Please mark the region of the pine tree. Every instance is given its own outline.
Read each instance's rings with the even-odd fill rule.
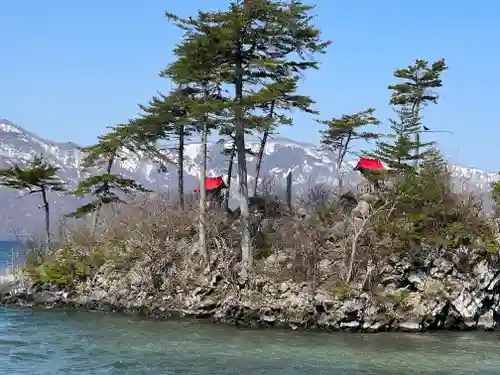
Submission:
[[[234,86],[234,96],[231,101],[226,101],[226,107],[233,118],[235,142],[237,154],[242,236],[241,246],[244,271],[252,265],[253,257],[251,240],[245,145],[245,131],[248,116],[266,104],[276,100],[281,90],[266,91],[266,86],[275,83],[284,76],[283,72],[290,77],[310,68],[317,68],[317,61],[307,60],[307,56],[324,52],[329,42],[320,41],[319,31],[310,25],[311,17],[308,13],[313,7],[304,4],[300,1],[245,0],[231,3],[229,9],[224,12],[198,12],[197,17],[184,20],[171,14],[166,15],[185,30],[184,41],[176,51],[183,50],[185,55],[183,74],[185,78],[194,79],[193,72],[200,71],[200,66],[210,66],[212,71],[211,82],[219,84],[228,84]]]
[[[390,168],[401,171],[409,171],[414,170],[414,161],[423,159],[426,155],[426,150],[416,155],[415,150],[433,145],[433,141],[422,144],[419,140],[414,140],[413,136],[419,132],[421,127],[420,122],[415,118],[415,114],[413,110],[407,106],[401,106],[401,108],[393,108],[397,119],[390,119],[392,133],[390,134],[390,138],[394,141],[378,141],[373,152],[366,153],[369,157],[380,160]]]
[[[142,116],[131,125],[132,131],[137,134],[143,149],[147,154],[153,153],[153,159],[158,159],[158,154],[164,154],[173,150],[176,155],[175,165],[178,172],[178,187],[179,205],[182,210],[184,207],[184,148],[186,140],[198,129],[191,125],[189,114],[190,110],[187,106],[196,93],[188,87],[179,86],[177,89],[173,90],[167,95],[160,94],[156,96],[146,105],[140,105],[142,112]],[[176,145],[166,150],[158,150],[158,142],[164,143],[170,142],[175,139]],[[162,162],[159,170],[166,170],[166,164]]]
[[[343,115],[339,118],[334,118],[330,120],[317,120],[317,122],[328,126],[327,130],[321,131],[321,144],[328,149],[336,153],[336,169],[340,175],[343,163],[346,156],[352,148],[353,143],[361,140],[368,141],[379,138],[379,133],[363,131],[362,128],[371,125],[379,125],[380,121],[374,116],[375,109],[371,108],[351,115]],[[342,176],[339,177],[339,197],[342,193]]]
[[[294,109],[298,109],[311,114],[319,114],[310,107],[314,103],[310,97],[296,94],[298,87],[299,76],[289,77],[285,69],[281,69],[282,78],[275,78],[276,81],[266,86],[262,91],[263,96],[272,98],[271,102],[263,104],[262,109],[267,114],[255,127],[256,133],[261,133],[260,142],[256,162],[256,169],[254,185],[254,196],[257,192],[262,162],[267,141],[270,136],[276,133],[277,127],[283,125],[291,125],[293,121],[282,112]]]
[[[100,174],[93,174],[79,182],[77,188],[68,193],[78,197],[82,197],[91,194],[95,199],[89,203],[82,205],[75,211],[66,215],[68,217],[83,217],[93,212],[93,228],[97,225],[101,208],[105,205],[120,203],[124,202],[120,195],[130,195],[137,192],[148,192],[150,191],[134,180],[117,175],[112,173],[112,168],[115,161],[120,158],[120,151],[124,145],[123,134],[119,133],[121,128],[118,127],[106,135],[99,137],[99,143],[82,149],[86,154],[83,164],[85,169],[96,168],[104,171]]]
[[[434,202],[438,204],[442,202],[451,190],[451,175],[447,165],[439,149],[434,147],[429,149],[423,161],[419,167],[418,175],[425,185],[422,190],[428,194],[434,193]]]
[[[397,208],[408,215],[414,221],[414,225],[419,226],[439,219],[439,216],[443,214],[443,210],[446,209],[446,200],[451,190],[450,176],[445,162],[439,150],[433,147],[429,149],[418,168],[418,173],[407,173],[402,176],[397,181],[392,192],[398,201]]]
[[[431,179],[435,180],[444,178],[444,177],[448,176],[448,171],[447,164],[444,159],[439,149],[435,147],[431,147],[427,152],[419,168],[419,175],[425,179],[429,180]]]
[[[9,168],[0,170],[0,185],[14,189],[21,190],[28,190],[28,195],[35,194],[40,194],[42,199],[42,205],[45,215],[45,228],[47,245],[50,249],[51,240],[50,225],[50,207],[47,195],[48,191],[56,191],[61,192],[66,190],[65,184],[60,179],[57,175],[59,168],[52,165],[42,156],[38,156],[27,162],[25,169],[17,164]]]
[[[390,102],[393,105],[398,107],[403,106],[409,110],[413,117],[412,123],[415,128],[414,139],[415,137],[414,160],[414,164],[418,165],[421,158],[419,156],[421,148],[426,146],[421,144],[421,109],[431,103],[437,104],[439,96],[432,90],[442,86],[441,74],[448,69],[444,59],[438,60],[430,65],[426,60],[417,59],[414,64],[404,69],[399,69],[394,72],[394,76],[402,82],[389,85],[389,89],[393,91]]]
[[[394,76],[403,82],[387,86],[392,92],[390,102],[396,115],[395,119],[390,120],[392,132],[390,136],[394,142],[386,141],[377,142],[375,150],[366,154],[370,157],[377,158],[393,169],[408,171],[415,171],[420,161],[426,158],[428,152],[427,147],[433,146],[434,142],[421,143],[422,122],[421,109],[430,103],[437,103],[438,95],[431,90],[442,86],[441,75],[447,68],[444,60],[438,60],[430,66],[426,60],[416,60],[415,64],[403,69],[399,69],[394,72]]]
[[[186,21],[182,21],[167,13],[167,17],[176,19],[180,22],[180,26],[187,29],[182,42],[173,51],[177,59],[164,70],[161,75],[170,79],[191,90],[191,98],[183,98],[184,106],[190,109],[186,115],[189,119],[189,123],[201,134],[201,160],[199,182],[200,180],[199,231],[199,250],[204,259],[208,259],[206,240],[206,211],[207,195],[205,183],[207,166],[207,141],[209,130],[221,127],[226,117],[224,113],[227,102],[222,96],[221,91],[220,67],[216,57],[218,53],[214,40],[204,35],[197,35],[195,28],[197,21],[190,19]]]

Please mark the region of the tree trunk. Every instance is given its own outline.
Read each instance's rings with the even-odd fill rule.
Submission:
[[[266,129],[261,140],[259,151],[257,158],[256,167],[256,172],[254,186],[253,195],[256,196],[257,194],[258,184],[263,156],[264,154],[265,148],[269,134],[269,129]],[[268,116],[269,121],[272,121],[272,119],[274,115],[275,101],[272,101]]]
[[[100,211],[102,208],[102,203],[103,202],[99,203],[94,213],[92,223],[92,228],[95,230],[97,226],[100,215]],[[111,174],[113,163],[114,165],[115,157],[116,153],[112,153],[109,157],[106,169],[106,172],[108,175]],[[109,192],[110,188],[109,184],[106,181],[105,186],[105,191]]]
[[[419,163],[418,156],[419,158],[420,150],[420,133],[416,133],[415,136],[416,149],[415,152],[415,160],[414,162],[416,167],[418,167]]]
[[[241,233],[241,245],[243,269],[243,276],[246,276],[247,272],[253,265],[253,258],[251,238],[250,227],[250,218],[248,196],[247,171],[246,161],[245,138],[243,119],[243,110],[242,106],[243,90],[243,70],[241,57],[237,59],[235,70],[235,97],[237,104],[235,122],[235,143],[237,155],[238,167],[239,190]],[[238,46],[238,47],[241,52],[241,46]]]
[[[356,233],[352,242],[351,246],[351,250],[348,268],[348,273],[346,278],[346,282],[349,283],[352,281],[354,273],[354,264],[356,256],[357,248],[357,242],[360,235],[361,231]]]
[[[338,176],[339,176],[338,189],[338,196],[339,200],[343,193],[343,180],[344,176],[342,172],[343,162],[347,153],[349,145],[351,141],[353,133],[354,132],[350,131],[344,144],[343,143],[339,149],[339,152],[337,160],[337,167],[336,165]]]
[[[93,215],[92,226],[92,228],[95,230],[97,228],[98,220],[100,215],[100,211],[102,207],[102,203],[99,203]]]
[[[184,125],[181,125],[178,130],[179,139],[178,160],[178,184],[179,206],[182,211],[184,208],[184,190],[183,179],[184,173],[183,169],[184,163],[184,143],[185,139],[184,132]]]
[[[336,165],[338,176],[338,184],[337,191],[338,197],[337,195],[338,201],[339,203],[342,196],[343,186],[342,163],[339,158]]]
[[[417,133],[415,135],[415,141],[416,145],[415,150],[415,159],[414,161],[415,167],[418,167],[419,163],[420,147],[421,141],[420,137],[420,133],[421,129],[419,129]],[[413,117],[414,119],[414,124],[417,120],[418,121],[420,110],[420,104],[414,104],[412,108]]]
[[[224,199],[224,208],[225,212],[229,212],[229,206],[230,192],[232,176],[232,172],[234,160],[236,149],[234,143],[230,154],[229,159],[228,171],[227,186]]]
[[[268,136],[269,136],[269,132],[266,130],[263,135],[260,144],[259,152],[258,152],[256,164],[256,171],[254,184],[253,193],[254,196],[257,196],[258,182],[260,174],[262,161]]]
[[[199,220],[199,249],[200,253],[205,260],[208,260],[208,256],[206,242],[206,207],[207,195],[205,179],[206,179],[207,159],[207,127],[208,117],[204,115],[203,127],[202,132],[201,147],[202,159],[200,171],[200,181]],[[204,95],[206,100],[208,100],[208,93],[206,89]]]
[[[355,233],[351,244],[351,250],[348,268],[348,273],[346,278],[346,282],[349,283],[351,282],[354,276],[354,265],[357,253],[357,244],[361,235],[363,232],[366,225],[372,216],[370,214],[368,217],[364,217],[362,224],[358,227],[360,228],[355,229]]]
[[[287,175],[286,182],[286,196],[288,209],[291,215],[292,211],[292,170],[290,170]]]
[[[47,192],[45,186],[41,186],[41,192],[43,204],[43,206],[45,214],[45,228],[47,245],[47,249],[50,249],[51,242],[50,225],[50,212],[49,203],[47,197]]]

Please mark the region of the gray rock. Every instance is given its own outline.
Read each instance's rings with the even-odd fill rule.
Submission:
[[[362,326],[361,322],[357,321],[351,321],[349,322],[341,322],[340,325],[341,328],[348,329],[358,328]]]
[[[369,215],[370,211],[370,204],[364,200],[360,200],[357,206],[352,210],[352,214],[354,217],[363,218]]]
[[[272,323],[276,322],[277,318],[275,316],[265,315],[263,317],[262,315],[262,320],[267,323]]]
[[[422,326],[419,322],[413,321],[407,321],[399,323],[399,330],[405,332],[418,332],[422,331]]]
[[[387,322],[377,321],[365,321],[363,324],[363,331],[370,333],[382,332],[383,331],[387,330],[389,326]]]
[[[489,310],[484,314],[479,317],[477,323],[477,327],[484,330],[494,330],[496,327],[496,323],[494,319],[494,314],[492,310]]]

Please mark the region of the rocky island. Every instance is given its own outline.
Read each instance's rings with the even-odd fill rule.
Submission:
[[[492,210],[485,209],[477,195],[457,189],[446,161],[430,137],[434,131],[424,125],[423,111],[430,104],[437,104],[443,75],[448,68],[443,58],[430,63],[419,58],[405,68],[395,70],[389,105],[394,112],[388,135],[374,130],[381,123],[372,108],[326,120],[314,118],[322,126],[320,144],[329,153],[314,159],[287,158],[286,168],[270,163],[278,180],[287,180],[286,200],[263,182],[269,177],[262,168],[268,139],[283,125],[292,125],[291,110],[318,115],[313,98],[298,93],[306,71],[320,67],[314,56],[324,55],[331,41],[322,40],[320,30],[312,25],[312,6],[294,2],[255,1],[234,3],[225,11],[201,12],[187,20],[167,12],[166,17],[182,29],[182,39],[173,49],[174,60],[159,74],[174,83],[168,93],[155,95],[134,119],[111,128],[96,144],[81,149],[77,187],[63,181],[58,164],[41,156],[0,169],[0,185],[41,198],[46,232],[43,247],[30,249],[25,266],[11,284],[1,287],[1,306],[58,307],[131,313],[160,318],[186,316],[246,327],[281,327],[355,331],[359,332],[498,329],[500,227],[499,223],[500,183],[492,182]],[[152,162],[143,168],[160,176],[172,166],[177,173],[177,192],[162,198],[160,187],[152,197],[150,188],[115,167],[128,165],[132,155]],[[58,231],[51,228],[50,192],[83,198],[74,212],[67,213]],[[306,191],[292,199],[292,172],[300,165],[307,171],[320,164],[327,166]],[[196,157],[198,184],[193,194],[186,194],[184,171],[190,169],[186,141],[197,135],[201,141]],[[208,172],[208,134],[220,134],[221,153],[228,167],[218,177]],[[353,171],[360,172],[367,189],[353,189],[346,179],[346,157],[356,149],[360,160]],[[230,192],[236,183],[238,209],[229,208]],[[247,147],[248,135],[259,138],[257,150]],[[5,124],[21,145],[28,139]],[[360,150],[355,143],[375,142],[369,150]]]
[[[239,272],[238,250],[229,248],[230,235],[237,235],[235,223],[229,224],[221,213],[212,213],[210,232],[210,262],[204,262],[192,256],[195,245],[194,228],[184,214],[177,213],[161,218],[160,202],[150,202],[158,216],[140,219],[145,206],[121,214],[129,220],[113,238],[99,236],[101,242],[89,232],[76,234],[66,246],[56,252],[42,264],[26,268],[10,285],[4,285],[0,293],[0,305],[8,306],[55,308],[71,308],[137,314],[159,319],[185,317],[209,319],[213,322],[246,327],[285,327],[293,329],[314,329],[371,332],[395,331],[418,332],[433,330],[496,330],[499,326],[500,269],[497,254],[478,241],[480,232],[455,232],[455,245],[449,236],[446,244],[428,243],[424,240],[411,251],[391,253],[375,258],[370,245],[362,242],[375,234],[375,222],[367,223],[361,235],[353,280],[347,281],[342,241],[350,239],[352,246],[353,225],[359,228],[374,203],[360,200],[355,208],[331,225],[319,227],[319,217],[303,211],[271,220],[255,213],[260,231],[265,231],[261,249],[254,266],[248,275],[242,277]],[[159,220],[162,225],[152,229],[152,223]]]

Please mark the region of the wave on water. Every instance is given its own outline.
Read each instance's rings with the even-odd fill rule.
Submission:
[[[0,285],[4,283],[9,282],[13,280],[16,267],[19,265],[21,248],[21,244],[15,241],[0,241]]]

